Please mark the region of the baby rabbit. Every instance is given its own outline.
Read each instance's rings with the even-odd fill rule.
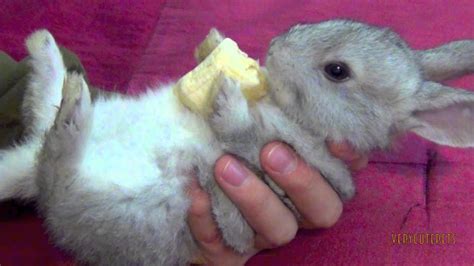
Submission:
[[[435,142],[458,147],[474,146],[474,93],[434,83],[474,71],[474,41],[456,41],[428,51],[413,51],[394,33],[389,30],[347,20],[333,20],[315,24],[297,25],[271,42],[266,62],[270,87],[269,95],[254,105],[248,104],[240,90],[238,82],[225,78],[219,81],[220,90],[210,117],[200,117],[182,106],[172,91],[173,84],[148,91],[137,97],[118,96],[91,101],[87,85],[80,74],[66,72],[54,38],[45,30],[34,33],[26,42],[32,58],[33,73],[25,101],[30,133],[22,145],[0,153],[0,199],[15,197],[36,199],[50,233],[59,246],[72,252],[80,260],[99,265],[167,265],[186,264],[198,251],[185,221],[190,202],[184,190],[194,172],[201,185],[211,194],[213,211],[226,244],[243,253],[253,247],[253,232],[236,208],[217,186],[212,175],[214,162],[225,152],[241,157],[253,169],[259,171],[272,188],[297,215],[296,210],[280,188],[261,172],[258,153],[265,143],[279,139],[291,144],[300,155],[321,172],[343,199],[350,199],[354,194],[354,186],[349,172],[341,161],[329,155],[324,140],[347,140],[360,151],[386,147],[394,136],[408,130]]]

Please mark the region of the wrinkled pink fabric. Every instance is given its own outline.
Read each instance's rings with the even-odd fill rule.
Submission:
[[[194,67],[193,50],[213,25],[238,42],[243,50],[263,61],[266,48],[272,37],[299,22],[314,22],[334,18],[348,18],[393,28],[414,48],[427,48],[452,40],[467,38],[474,39],[474,2],[466,0],[414,1],[296,1],[292,0],[222,1],[127,1],[14,1],[2,0],[0,6],[0,48],[20,59],[25,55],[24,38],[35,29],[48,28],[60,43],[75,51],[81,58],[94,85],[132,93],[143,91],[148,85],[169,81],[184,74]],[[474,264],[474,258],[474,149],[457,149],[438,146],[409,134],[395,143],[395,151],[373,153],[368,167],[354,176],[359,191],[356,197],[346,205],[340,221],[330,230],[300,231],[295,240],[286,246],[259,254],[249,261],[249,265],[287,265],[420,263],[447,264]],[[34,212],[23,212],[11,219],[5,219],[6,207],[0,207],[0,265],[65,265],[72,261],[61,251],[48,242],[47,235],[41,226],[41,221]],[[453,233],[456,243],[448,245],[393,245],[392,233]],[[474,78],[467,77],[449,84],[473,90]]]

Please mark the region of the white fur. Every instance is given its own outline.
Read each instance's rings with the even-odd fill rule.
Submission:
[[[50,128],[56,116],[56,110],[59,106],[62,96],[61,92],[64,80],[65,73],[65,69],[61,54],[51,34],[45,30],[39,30],[34,33],[27,39],[26,44],[28,50],[31,56],[30,60],[30,64],[33,69],[33,74],[29,84],[29,88],[26,92],[23,105],[23,111],[25,118],[25,124],[28,125],[27,132],[36,135],[40,135]]]
[[[44,134],[53,124],[62,96],[61,92],[64,80],[65,70],[62,57],[52,35],[47,30],[38,30],[27,38],[26,45],[31,56],[29,60],[32,71],[22,106],[26,137],[22,143],[11,149],[0,151],[0,200],[2,200],[14,197],[18,198],[29,199],[36,196],[38,190],[34,183],[34,177],[36,158],[38,152],[42,144],[42,138]]]
[[[27,141],[27,144],[16,147],[6,150],[0,152],[0,201],[5,199],[16,198],[30,199],[36,196],[38,191],[37,187],[34,183],[34,175],[36,155],[42,144],[38,138],[35,138]]]
[[[176,150],[195,149],[199,146],[206,148],[210,144],[201,141],[210,138],[211,131],[203,126],[203,122],[182,111],[183,107],[178,103],[169,86],[156,91],[149,91],[138,99],[118,97],[106,100],[100,99],[95,103],[93,116],[94,124],[90,136],[85,146],[85,156],[82,162],[83,176],[91,176],[94,187],[101,183],[106,187],[112,184],[122,187],[138,189],[151,183],[159,181],[164,172],[157,166],[157,161],[176,156]],[[118,111],[121,115],[116,119],[111,119]],[[205,130],[189,130],[192,128],[202,128]],[[158,111],[161,115],[156,115]]]

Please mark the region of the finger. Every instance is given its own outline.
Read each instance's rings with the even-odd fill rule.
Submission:
[[[222,265],[243,265],[247,260],[259,251],[255,249],[246,254],[238,254],[229,248],[225,246],[220,235],[217,225],[212,217],[211,204],[209,195],[201,189],[196,179],[193,179],[188,186],[188,194],[191,199],[191,205],[188,212],[188,222],[191,232],[200,248],[201,254],[193,260],[193,264]]]
[[[298,221],[299,228],[306,229],[314,229],[318,227],[316,226],[311,222],[307,220],[307,219],[303,217],[300,221]]]
[[[191,205],[188,211],[188,224],[191,232],[201,251],[198,257],[193,259],[193,263],[198,264],[212,264],[216,260],[220,260],[221,257],[229,254],[222,242],[217,226],[212,218],[210,198],[207,193],[202,190],[197,182],[197,180],[193,179],[188,186],[188,193],[191,199]]]
[[[347,162],[350,162],[358,159],[361,157],[353,148],[347,141],[339,142],[334,142],[328,141],[327,144],[329,151],[335,156]]]
[[[368,156],[366,155],[361,155],[360,157],[348,163],[350,170],[355,171],[357,171],[362,169],[366,167],[368,163]]]
[[[366,167],[368,162],[368,155],[364,154],[357,153],[347,141],[341,142],[329,142],[327,143],[329,151],[335,156],[347,162],[348,166],[349,166],[350,170],[355,171],[361,170],[361,169]]]
[[[193,179],[190,183],[188,187],[188,194],[191,199],[191,203],[190,207],[188,211],[188,223],[190,227],[192,233],[196,241],[200,243],[213,244],[218,244],[221,242],[220,233],[217,226],[214,221],[212,217],[211,208],[211,204],[209,196],[206,192],[201,189],[197,181],[198,180]]]
[[[272,178],[287,194],[298,209],[303,217],[314,227],[321,227],[326,228],[332,226],[339,218],[342,212],[342,203],[338,195],[333,189],[319,173],[308,165],[287,145],[279,142],[273,142],[268,144],[262,149],[261,156],[261,160],[264,170],[268,172]]]
[[[197,182],[197,180],[193,179],[188,186],[188,193],[191,199],[191,204],[188,213],[188,224],[191,232],[201,251],[200,257],[194,259],[200,264],[209,264],[217,260],[221,260],[221,257],[232,255],[231,253],[223,243],[217,226],[212,217],[210,197],[206,192],[202,190]]]
[[[293,239],[298,229],[296,219],[289,209],[283,204],[270,188],[237,160],[230,155],[225,155],[216,162],[215,171],[216,180],[225,193],[234,203],[237,206],[252,228],[268,242],[268,246],[280,246],[287,243]]]
[[[266,238],[261,235],[257,234],[255,237],[254,241],[254,245],[256,249],[260,250],[271,249],[277,247],[273,243],[269,242]]]

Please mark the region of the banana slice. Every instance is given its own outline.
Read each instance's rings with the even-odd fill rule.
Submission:
[[[196,68],[189,72],[179,80],[174,88],[175,93],[183,104],[193,111],[203,115],[208,115],[212,110],[212,104],[219,88],[215,85],[218,78],[221,74],[240,82],[242,91],[247,100],[251,102],[257,101],[265,95],[267,91],[266,77],[259,65],[259,63],[240,50],[237,44],[232,40],[228,38],[223,39],[217,46],[216,44],[221,36],[218,31],[213,29],[208,36],[198,48],[195,53],[196,59],[202,61]]]

